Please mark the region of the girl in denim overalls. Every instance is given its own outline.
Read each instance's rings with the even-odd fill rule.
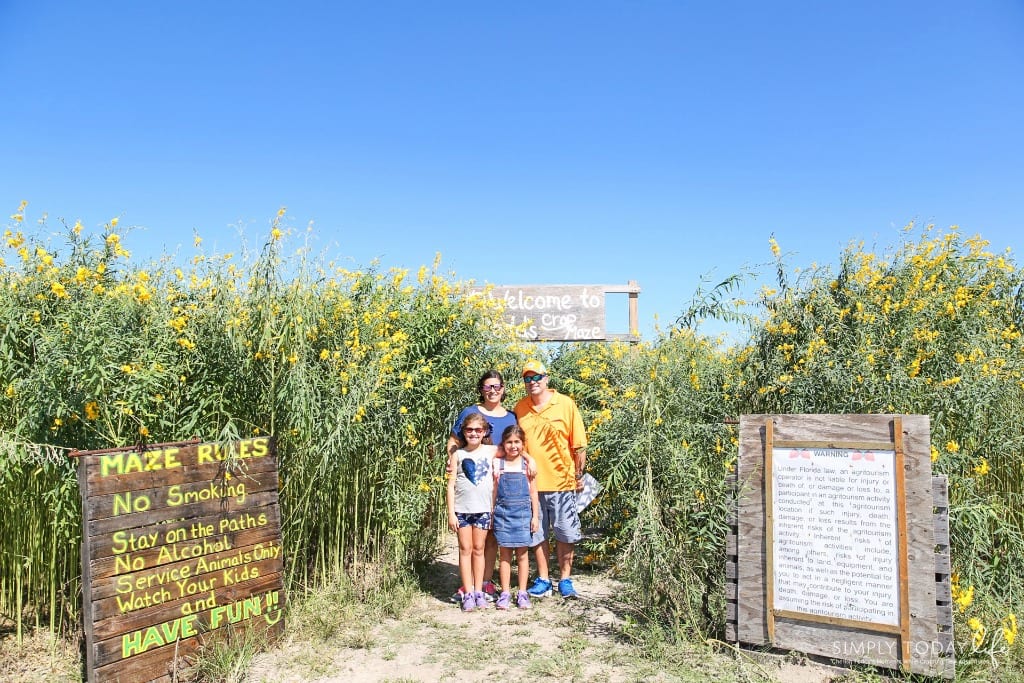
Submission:
[[[494,462],[494,493],[493,518],[494,532],[500,551],[500,581],[504,590],[494,605],[499,609],[509,609],[511,601],[510,587],[512,550],[516,550],[519,588],[517,598],[518,608],[526,609],[530,607],[527,585],[529,574],[529,559],[528,552],[532,533],[536,532],[539,527],[539,504],[536,484],[525,446],[523,431],[516,424],[506,428],[502,435],[501,448]]]

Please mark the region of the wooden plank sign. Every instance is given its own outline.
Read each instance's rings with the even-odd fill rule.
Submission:
[[[939,596],[936,547],[948,542],[936,536],[934,487],[930,470],[930,429],[927,415],[746,415],[741,417],[736,503],[735,586],[735,623],[729,634],[737,641],[864,663],[931,676],[953,677],[955,660],[947,620],[940,618],[938,606],[950,604],[948,583]]]
[[[129,683],[172,680],[182,657],[195,651],[207,636],[243,630],[275,637],[283,631],[283,566],[275,444],[272,438],[262,437],[227,443],[180,442],[102,451],[75,452],[83,506],[83,606],[89,682]]]
[[[503,285],[478,291],[489,297],[504,300],[506,316],[513,326],[524,326],[520,336],[525,340],[536,341],[576,341],[605,339],[605,289],[599,285]]]

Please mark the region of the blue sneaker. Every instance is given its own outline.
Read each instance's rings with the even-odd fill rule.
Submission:
[[[550,596],[552,593],[552,584],[550,580],[537,577],[532,586],[530,586],[527,592],[530,596],[539,598]]]
[[[578,595],[573,585],[572,579],[567,578],[561,580],[558,585],[559,591],[563,599],[574,599],[578,597]]]

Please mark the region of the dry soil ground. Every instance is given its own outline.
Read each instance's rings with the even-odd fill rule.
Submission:
[[[414,596],[410,609],[398,619],[363,625],[360,638],[347,637],[344,645],[328,642],[311,649],[309,642],[284,642],[279,648],[258,657],[246,680],[252,683],[297,682],[340,683],[344,682],[457,681],[461,683],[519,680],[622,682],[629,681],[782,681],[794,683],[824,683],[840,676],[838,671],[809,663],[798,663],[781,660],[754,660],[752,656],[704,647],[684,651],[676,650],[658,657],[648,656],[622,637],[623,615],[615,598],[621,586],[604,574],[578,573],[575,581],[582,598],[564,602],[558,596],[535,601],[532,610],[489,610],[464,613],[447,600],[457,584],[457,549],[452,540],[432,571],[430,585]]]
[[[581,599],[567,602],[555,597],[535,601],[532,610],[462,612],[447,600],[457,584],[457,547],[452,536],[445,552],[429,573],[430,583],[412,592],[411,602],[397,619],[350,619],[331,635],[310,640],[297,628],[272,650],[257,656],[248,670],[228,679],[233,683],[380,683],[456,681],[462,683],[505,680],[616,683],[629,681],[755,683],[824,683],[838,679],[842,672],[807,662],[760,657],[722,647],[694,646],[644,651],[623,636],[624,612],[617,598],[622,586],[604,573],[577,572],[575,580]],[[32,635],[19,648],[10,632],[0,632],[0,683],[61,683],[80,680],[81,672],[77,645],[69,641],[56,642],[43,631]]]

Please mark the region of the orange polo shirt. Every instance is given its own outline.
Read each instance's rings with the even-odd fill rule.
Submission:
[[[587,437],[581,414],[573,399],[552,389],[552,396],[540,410],[534,406],[528,395],[515,404],[514,411],[526,437],[526,451],[537,462],[537,490],[543,492],[576,490],[574,451],[587,446]]]

